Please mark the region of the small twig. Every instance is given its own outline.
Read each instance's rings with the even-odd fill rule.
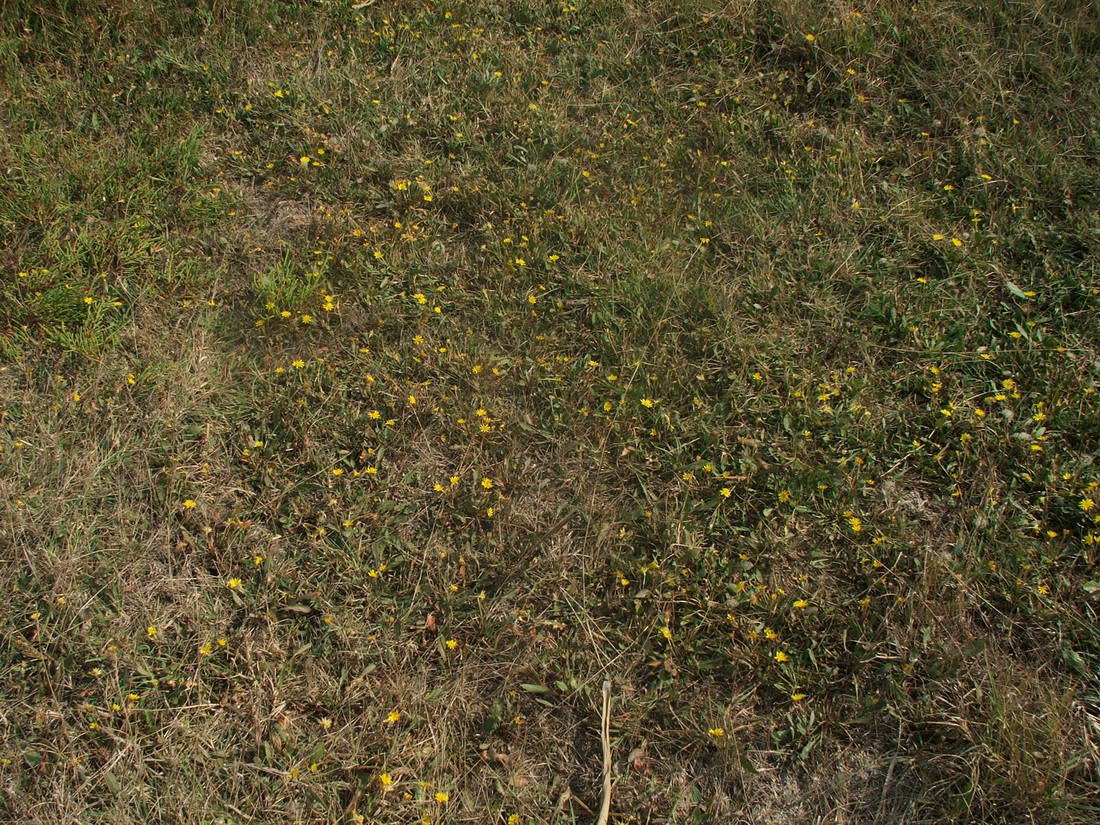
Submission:
[[[242,819],[249,822],[254,821],[255,818],[243,812],[234,806],[228,803],[223,801],[222,804]]]
[[[610,738],[610,719],[611,685],[610,680],[604,680],[602,688],[601,738],[603,753],[603,790],[601,807],[597,825],[607,825],[610,808],[612,782],[611,778],[612,758]]]
[[[284,778],[288,776],[287,772],[252,763],[247,763],[234,761],[227,764],[233,767],[240,768],[247,768],[271,775]]]

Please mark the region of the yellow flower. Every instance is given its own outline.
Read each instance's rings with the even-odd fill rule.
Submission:
[[[192,499],[187,499],[183,501],[183,507],[187,509],[194,509],[197,505],[196,501]]]
[[[800,599],[793,602],[793,606],[799,609],[803,609],[809,606],[809,601],[802,599]]]
[[[339,476],[343,474],[344,470],[340,468],[335,468],[330,472],[334,476]]]
[[[811,33],[806,33],[805,35],[805,39],[809,42],[813,43],[816,39],[815,35]]]
[[[718,738],[725,736],[725,732],[723,728],[719,727],[715,727],[708,730],[709,735],[713,737]]]
[[[457,640],[453,639],[448,639],[445,643],[447,649],[452,650],[456,649],[458,645]]]
[[[1089,512],[1091,510],[1095,507],[1095,501],[1091,498],[1085,498],[1080,501],[1079,506],[1080,509],[1085,512]]]
[[[147,635],[149,638],[153,638],[157,636],[158,632],[158,627],[150,625],[146,629]]]
[[[481,481],[481,486],[486,489],[492,489],[493,483],[491,479],[485,476]]]
[[[388,714],[386,722],[392,724],[400,720],[401,716],[401,713],[397,711],[392,711]]]
[[[647,398],[641,398],[640,401],[641,405],[647,408],[652,408],[655,402],[651,399]]]
[[[238,589],[241,585],[241,579],[234,577],[227,580],[226,586],[231,589]]]
[[[449,798],[449,794],[443,791],[435,792],[434,799],[439,803],[444,803],[448,802]]]
[[[392,787],[393,781],[392,776],[388,773],[382,773],[379,777],[379,782],[382,787],[384,791],[388,790]]]
[[[792,693],[790,697],[793,702],[799,702],[805,699],[807,695],[804,693]]]
[[[719,492],[722,497],[727,498],[731,497],[732,491],[730,488],[722,488]]]
[[[407,400],[410,405],[414,405],[418,402],[417,401],[416,397],[413,395],[409,395],[407,399]]]
[[[198,653],[203,656],[210,656],[213,650],[213,645],[209,642],[204,642],[200,647]]]
[[[781,651],[777,651],[774,656],[774,660],[778,663],[784,663],[789,661],[789,656],[785,652]]]
[[[304,360],[300,359],[295,359],[291,364],[291,366],[297,369],[302,369],[305,365]]]
[[[667,640],[672,640],[672,632],[670,628],[666,625],[661,627],[660,632],[663,637]]]

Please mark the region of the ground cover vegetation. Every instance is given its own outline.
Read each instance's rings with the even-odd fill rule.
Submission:
[[[847,2],[536,2],[96,2],[12,0],[0,12],[0,613],[0,821],[26,823],[593,823],[601,796],[600,685],[612,680],[613,823],[1097,822],[1100,768],[1098,296],[1100,19],[1095,3],[994,0]]]

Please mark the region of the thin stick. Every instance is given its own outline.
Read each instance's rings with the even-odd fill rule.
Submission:
[[[610,739],[610,719],[611,685],[610,680],[604,680],[602,688],[601,738],[603,753],[603,790],[601,807],[597,825],[607,825],[610,809],[612,781],[611,777],[612,759]]]

